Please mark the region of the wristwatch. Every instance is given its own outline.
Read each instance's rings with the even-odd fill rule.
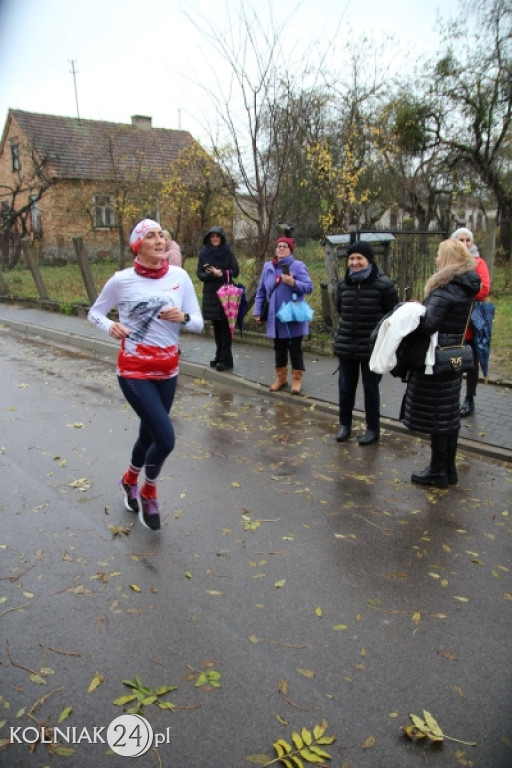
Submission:
[[[184,318],[182,322],[182,325],[186,325],[190,320],[190,314],[188,313],[184,313]]]

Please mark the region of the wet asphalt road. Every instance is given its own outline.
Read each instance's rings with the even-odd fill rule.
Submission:
[[[163,528],[158,535],[145,530],[123,506],[116,482],[126,466],[137,423],[120,394],[112,365],[2,330],[0,337],[1,466],[0,603],[0,744],[14,726],[55,726],[65,707],[73,710],[61,726],[105,727],[124,710],[112,702],[130,691],[121,681],[138,677],[149,687],[178,686],[162,698],[175,704],[174,712],[147,703],[142,710],[156,732],[168,734],[168,742],[136,759],[140,768],[240,768],[249,754],[273,754],[272,742],[325,719],[336,743],[328,747],[333,768],[413,768],[426,765],[507,768],[512,764],[512,665],[511,469],[495,462],[460,457],[460,484],[446,492],[415,487],[408,482],[412,470],[425,464],[425,443],[413,437],[386,433],[378,445],[335,444],[331,416],[255,394],[181,376],[173,417],[178,445],[163,470],[160,487]],[[13,744],[0,752],[2,767],[126,765],[126,759],[104,745],[82,742],[69,757],[51,753],[48,745]],[[443,747],[407,741],[398,728],[426,708],[448,735],[478,743],[476,748],[446,741]],[[221,688],[195,686],[198,672],[219,671]],[[87,688],[98,673],[103,681],[90,693]]]

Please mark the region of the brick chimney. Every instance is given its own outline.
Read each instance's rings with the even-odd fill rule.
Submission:
[[[131,117],[132,125],[137,128],[145,130],[150,130],[152,127],[152,117],[145,116],[139,115],[135,115]]]

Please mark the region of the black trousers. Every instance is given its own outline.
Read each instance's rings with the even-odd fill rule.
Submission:
[[[364,401],[367,429],[379,432],[380,424],[380,393],[379,386],[382,376],[371,371],[369,367],[369,361],[357,361],[340,359],[338,384],[339,390],[339,412],[340,424],[348,427],[352,426],[352,414],[355,402],[356,392],[360,370],[362,376],[364,395]]]
[[[227,364],[231,366],[233,364],[232,351],[232,340],[227,317],[223,317],[212,321],[216,346],[215,360],[219,363]]]
[[[466,342],[471,346],[473,353],[474,367],[470,370],[466,372],[466,397],[475,397],[479,375],[479,363],[474,341],[472,338]]]
[[[274,338],[275,364],[276,368],[286,367],[288,363],[288,355],[289,353],[291,365],[293,370],[305,370],[302,349],[302,336],[287,338]]]

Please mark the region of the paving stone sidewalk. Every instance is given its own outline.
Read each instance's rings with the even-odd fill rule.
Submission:
[[[259,388],[270,397],[293,397],[285,392],[273,395],[267,391],[274,374],[274,354],[271,345],[258,345],[239,335],[237,330],[233,346],[234,358],[234,371],[220,373],[210,368],[209,362],[214,352],[214,340],[210,335],[181,334],[181,370],[184,374],[225,381],[234,376],[238,384]],[[512,387],[487,383],[480,383],[477,392],[475,413],[461,422],[460,446],[472,452],[498,460],[512,462]],[[96,354],[116,355],[117,343],[89,323],[85,317],[69,316],[14,304],[0,304],[0,324],[27,335],[46,337],[57,343],[69,344]],[[337,386],[337,360],[333,357],[305,353],[306,370],[303,380],[303,395],[293,399],[303,401],[307,407],[314,405],[333,414],[333,435],[336,428],[338,395]],[[389,375],[384,375],[381,384],[381,408],[383,429],[407,432],[398,419],[405,384]],[[356,419],[364,416],[362,389],[360,384],[356,401]]]

